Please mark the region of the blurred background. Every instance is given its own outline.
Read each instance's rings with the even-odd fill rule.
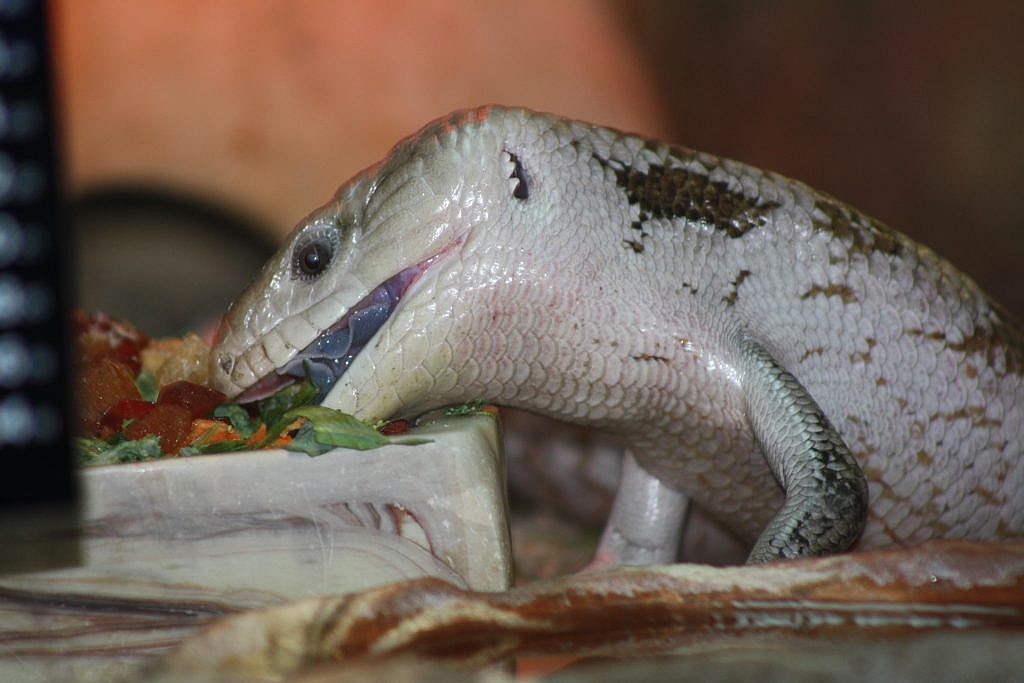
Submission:
[[[59,0],[52,5],[67,178],[73,202],[79,305],[129,319],[150,335],[174,335],[206,325],[219,314],[291,227],[351,175],[382,157],[395,141],[449,110],[486,103],[518,104],[640,132],[782,172],[838,196],[930,246],[968,272],[1019,318],[1024,317],[1020,271],[1024,244],[1024,3],[1006,1],[906,3],[574,0],[337,2],[322,0]]]

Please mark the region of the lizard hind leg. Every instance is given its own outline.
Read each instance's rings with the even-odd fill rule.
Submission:
[[[622,472],[612,509],[594,559],[583,571],[588,572],[624,566],[674,563],[678,554],[680,535],[686,516],[688,500],[685,494],[667,486],[641,467],[628,450],[622,461]]]
[[[858,539],[866,521],[868,505],[868,487],[864,474],[841,437],[813,398],[794,376],[784,369],[764,347],[749,338],[740,337],[738,347],[748,422],[761,445],[768,465],[785,492],[785,503],[758,539],[748,559],[749,565],[785,558],[831,554],[846,550]]]

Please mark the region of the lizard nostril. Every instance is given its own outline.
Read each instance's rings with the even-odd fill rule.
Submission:
[[[226,354],[221,354],[218,358],[218,365],[225,374],[230,376],[234,366],[234,359]]]

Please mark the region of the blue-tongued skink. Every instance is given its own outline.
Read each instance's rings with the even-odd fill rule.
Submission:
[[[321,388],[322,403],[373,421],[479,398],[612,432],[629,446],[618,493],[593,566],[672,562],[688,499],[751,544],[750,562],[918,542],[940,537],[985,539],[1024,535],[1024,334],[972,281],[934,253],[834,198],[792,180],[739,163],[598,126],[519,109],[485,107],[444,116],[398,144],[384,160],[347,182],[329,203],[309,215],[231,308],[210,361],[214,385],[239,400],[255,400],[308,373]]]

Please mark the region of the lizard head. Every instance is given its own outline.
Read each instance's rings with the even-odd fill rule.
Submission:
[[[218,334],[211,357],[210,377],[215,387],[242,403],[258,400],[308,376],[319,387],[319,402],[372,420],[417,408],[427,394],[442,403],[457,379],[446,373],[445,359],[427,347],[448,336],[459,323],[455,307],[442,304],[446,297],[458,296],[449,276],[465,257],[465,243],[475,229],[493,219],[502,199],[526,191],[525,178],[514,154],[504,149],[500,134],[485,123],[492,110],[478,108],[438,120],[396,145],[385,159],[344,184],[331,201],[302,220],[283,245],[229,309]]]

